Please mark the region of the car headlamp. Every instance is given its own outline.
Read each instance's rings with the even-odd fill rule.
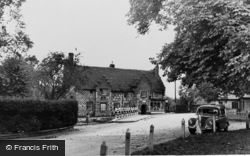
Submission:
[[[192,124],[192,120],[189,120],[189,124]]]

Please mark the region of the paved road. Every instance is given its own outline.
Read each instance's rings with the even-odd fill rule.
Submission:
[[[146,118],[137,122],[129,123],[111,123],[95,125],[81,126],[76,126],[76,131],[73,132],[56,135],[56,138],[49,138],[52,139],[61,140],[65,140],[66,148],[66,156],[85,156],[99,155],[100,151],[100,145],[105,140],[108,147],[108,155],[124,155],[125,151],[124,149],[125,143],[125,134],[127,129],[129,129],[131,133],[131,151],[133,151],[146,147],[148,143],[149,129],[152,124],[154,125],[155,129],[155,134],[154,141],[155,139],[155,144],[164,142],[181,136],[181,120],[184,118],[186,122],[189,118],[194,116],[194,114],[164,114],[166,113],[158,114],[160,113],[147,116],[145,116]],[[229,130],[232,130],[244,128],[244,123],[231,123]],[[186,134],[189,134],[187,128],[186,130]],[[48,137],[44,137],[45,139],[49,139]]]

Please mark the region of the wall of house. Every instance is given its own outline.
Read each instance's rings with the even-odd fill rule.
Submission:
[[[145,105],[147,106],[147,111],[148,113],[151,112],[150,104],[150,100],[149,98],[151,91],[151,87],[149,83],[149,82],[145,76],[144,78],[142,78],[138,85],[137,89],[136,90],[136,95],[137,99],[138,109],[141,110],[142,105],[146,104]],[[142,91],[146,91],[147,92],[147,96],[146,97],[142,97],[141,94]]]
[[[134,94],[130,92],[131,93],[116,92],[112,92],[111,100],[112,104],[112,109],[114,109],[114,107],[118,108],[131,107],[136,106],[136,102]]]
[[[76,99],[78,102],[78,116],[86,116],[87,113],[91,114],[89,115],[91,116],[95,116],[95,109],[94,111],[95,106],[94,105],[95,105],[96,97],[96,92],[94,91],[84,90],[80,90],[82,91],[77,91],[76,94]],[[93,102],[93,110],[91,111],[86,109],[87,102],[90,102],[91,101]]]
[[[250,99],[244,99],[244,108],[245,112],[246,110],[250,111]]]
[[[96,99],[95,112],[95,116],[111,116],[112,114],[112,105],[111,96],[112,98],[111,88],[108,82],[104,77],[96,88]],[[103,105],[106,104],[106,109],[104,110],[102,110],[102,105]],[[102,94],[102,90],[106,90],[105,93],[106,91],[105,95],[103,94]]]

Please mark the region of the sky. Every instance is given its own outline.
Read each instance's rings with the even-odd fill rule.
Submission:
[[[103,67],[107,67],[113,62],[116,68],[128,69],[149,70],[153,69],[154,65],[150,63],[149,58],[154,57],[161,52],[162,46],[166,43],[171,43],[174,39],[175,33],[171,25],[168,30],[160,31],[156,25],[152,27],[148,34],[144,35],[139,35],[135,27],[127,24],[128,17],[126,15],[129,11],[130,7],[129,0],[28,0],[23,4],[21,13],[23,16],[23,20],[26,24],[26,28],[25,32],[29,35],[34,44],[33,48],[29,52],[30,55],[35,55],[40,61],[47,56],[49,52],[59,51],[64,52],[66,55],[70,52],[76,53],[81,52],[80,62],[82,65]],[[166,87],[166,95],[170,97],[174,98],[174,83],[166,83],[166,77],[161,77]],[[178,90],[179,82],[177,82],[177,92]],[[162,76],[163,72],[162,70],[159,75]]]

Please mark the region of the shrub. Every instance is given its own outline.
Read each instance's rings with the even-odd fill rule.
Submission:
[[[78,109],[78,105],[77,101],[67,100],[60,101],[58,100],[47,100],[39,101],[41,100],[23,99],[14,99],[7,98],[3,99],[0,99],[0,133],[10,133],[27,132],[43,130],[47,129],[51,129],[69,126],[76,124],[77,120]]]

